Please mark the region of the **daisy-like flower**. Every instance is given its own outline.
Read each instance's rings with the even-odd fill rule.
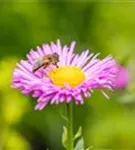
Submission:
[[[114,85],[115,77],[117,73],[117,69],[116,64],[113,58],[109,56],[101,60],[97,58],[99,54],[94,55],[87,50],[83,51],[80,55],[73,52],[75,47],[75,42],[72,42],[69,48],[66,44],[63,48],[59,40],[58,40],[56,44],[52,42],[51,45],[45,44],[41,47],[37,47],[36,50],[31,50],[27,56],[27,60],[22,60],[18,63],[13,73],[13,77],[12,84],[14,88],[21,90],[23,94],[38,98],[36,107],[34,108],[37,110],[42,110],[48,103],[53,104],[57,104],[65,102],[68,103],[72,100],[77,104],[84,104],[84,97],[91,97],[92,92],[96,89],[100,89],[103,94],[108,98],[107,94],[102,90],[105,88],[113,90]],[[49,54],[53,54],[57,53],[59,56],[58,68],[54,65],[50,65],[46,68],[40,67],[37,71],[33,72],[33,67],[38,60],[42,60],[43,56]]]

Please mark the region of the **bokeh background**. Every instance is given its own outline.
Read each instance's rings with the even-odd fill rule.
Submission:
[[[129,82],[127,86],[121,89],[117,89],[114,93],[107,91],[110,97],[109,102],[98,90],[94,92],[91,98],[87,99],[85,104],[74,106],[74,133],[80,125],[83,127],[83,134],[85,141],[85,147],[92,146],[94,150],[99,149],[135,150],[135,67],[135,2],[126,0],[108,1],[82,1],[84,0],[68,1],[64,0],[58,1],[47,1],[33,0],[29,1],[13,0],[2,0],[0,3],[0,149],[11,149],[15,150],[19,149],[26,150],[43,150],[47,149],[52,150],[65,150],[62,146],[61,139],[64,121],[61,114],[63,114],[65,106],[64,104],[47,106],[43,111],[34,111],[36,100],[22,94],[15,89],[11,89],[11,81],[13,69],[18,61],[25,58],[30,49],[48,42],[52,41],[56,42],[57,39],[61,39],[62,45],[67,44],[74,40],[77,42],[76,49],[75,51],[79,53],[85,49],[88,48],[95,53],[100,52],[102,57],[112,54],[119,64],[123,65],[129,72]]]

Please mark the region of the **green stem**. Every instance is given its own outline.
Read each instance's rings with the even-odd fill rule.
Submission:
[[[67,117],[68,119],[67,124],[68,138],[67,140],[68,144],[68,149],[66,150],[74,150],[74,146],[73,135],[73,104],[71,101],[71,103],[66,105],[67,107]]]

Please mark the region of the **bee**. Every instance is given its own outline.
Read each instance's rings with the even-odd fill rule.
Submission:
[[[35,62],[34,67],[33,65],[32,71],[35,72],[42,67],[45,69],[49,66],[51,65],[55,65],[58,69],[58,67],[57,63],[59,62],[59,55],[56,53],[51,53],[53,54],[48,54],[44,56]]]

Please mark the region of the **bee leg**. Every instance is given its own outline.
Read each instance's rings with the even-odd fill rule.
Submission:
[[[43,65],[39,65],[41,66],[34,66],[32,70],[33,73],[40,69]]]
[[[46,63],[43,65],[43,69],[46,69],[48,65],[48,63]]]
[[[59,67],[57,63],[56,62],[55,65],[58,69]]]

